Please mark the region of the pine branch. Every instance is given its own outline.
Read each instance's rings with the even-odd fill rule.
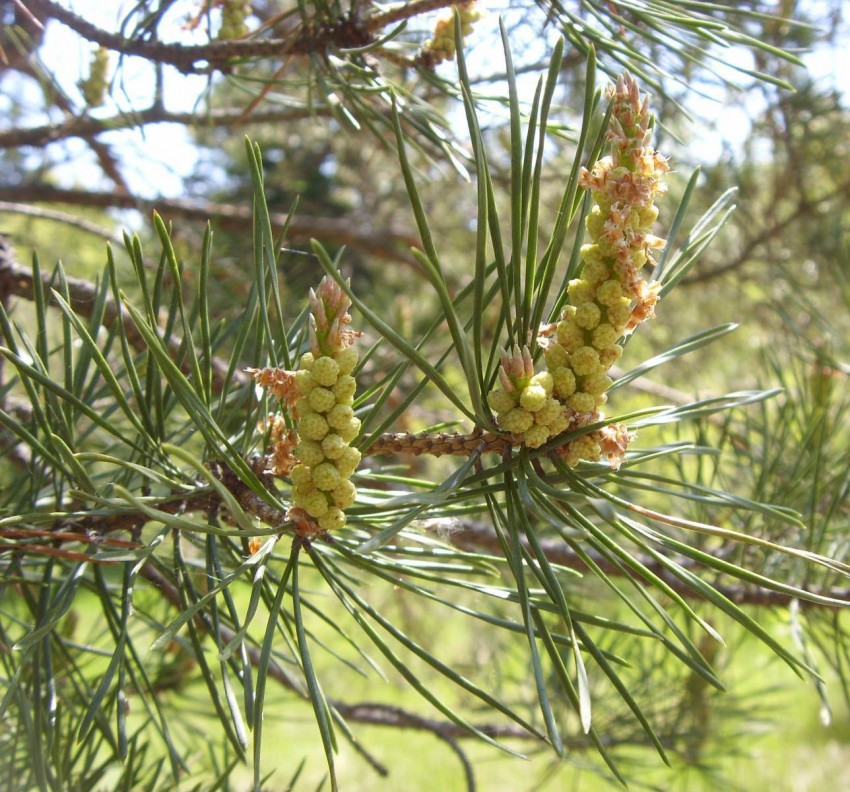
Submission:
[[[467,4],[470,0],[415,0],[411,2],[407,2],[397,7],[371,17],[364,21],[364,28],[372,33],[377,32],[383,28],[412,18],[418,15],[454,6]]]
[[[769,607],[787,607],[794,601],[802,608],[824,608],[836,611],[840,606],[797,599],[780,592],[740,585],[730,586],[711,583],[715,590],[736,604]],[[500,553],[502,546],[497,534],[490,526],[468,520],[453,520],[447,523],[447,535],[452,545],[473,552],[485,549]],[[558,540],[539,539],[539,546],[550,563],[583,572],[589,572],[586,562],[566,545]],[[654,558],[647,556],[636,556],[639,565],[660,578],[675,591],[687,599],[702,599],[701,595],[668,571],[666,567]],[[608,575],[620,577],[624,574],[624,568],[611,562],[606,558],[592,551],[588,551],[588,555],[601,571]],[[850,587],[834,587],[812,593],[850,602]],[[699,570],[700,566],[689,559],[677,557],[675,563],[685,568]],[[646,581],[634,570],[626,569],[627,573],[639,583],[645,585]],[[525,539],[520,542],[525,548],[532,551]],[[729,547],[726,552],[734,552],[735,548]],[[724,555],[721,549],[715,556]]]
[[[322,54],[330,48],[357,48],[366,46],[372,42],[373,36],[365,26],[350,17],[329,21],[319,21],[314,25],[303,25],[286,38],[219,41],[201,45],[172,44],[155,41],[132,39],[104,30],[51,0],[29,0],[29,7],[45,21],[51,18],[70,28],[86,40],[122,54],[139,57],[160,64],[170,64],[185,74],[208,74],[218,71],[227,71],[235,60],[247,58],[267,58],[282,59],[286,57]]]
[[[131,511],[112,514],[78,513],[57,519],[47,528],[37,530],[0,527],[0,551],[40,555],[52,555],[95,563],[110,563],[76,551],[59,549],[62,544],[74,542],[96,546],[139,548],[138,542],[112,538],[108,535],[120,530],[134,534],[149,518],[143,512]],[[275,509],[243,483],[229,467],[220,462],[212,462],[209,467],[247,513],[283,532],[298,534],[297,526],[290,522],[286,513]],[[735,604],[762,607],[787,607],[794,601],[803,609],[837,610],[838,605],[795,598],[785,593],[743,585],[722,585],[712,582],[712,588]],[[446,532],[453,547],[478,553],[485,549],[500,557],[503,547],[493,527],[468,520],[451,520],[446,522]],[[220,493],[204,488],[184,497],[171,497],[148,502],[149,507],[168,514],[216,513],[226,504]],[[586,573],[591,571],[583,558],[558,540],[539,539],[538,544],[549,563]],[[685,599],[699,601],[705,599],[704,595],[670,573],[661,562],[648,556],[636,557],[637,562]],[[633,570],[626,569],[589,550],[588,556],[604,574],[617,577],[627,574],[640,585],[650,584]],[[850,587],[833,587],[809,592],[815,596],[850,602]],[[675,558],[676,563],[685,568],[700,570],[699,565],[687,559]],[[257,457],[250,461],[252,467],[260,472],[264,466],[265,458]],[[267,487],[272,487],[270,476],[261,474]],[[35,538],[43,539],[50,544],[33,544]],[[531,546],[523,539],[520,544],[533,553]],[[315,534],[311,539],[322,542],[323,534]],[[15,540],[29,540],[22,544]]]
[[[469,0],[418,0],[360,20],[356,15],[314,21],[303,25],[284,38],[219,41],[201,45],[170,44],[161,42],[126,38],[100,28],[52,0],[30,0],[29,5],[44,21],[52,18],[73,30],[86,40],[122,54],[139,57],[161,64],[170,64],[185,74],[207,74],[217,71],[227,71],[234,60],[248,58],[273,58],[281,60],[287,57],[321,54],[331,49],[363,48],[372,43],[384,28],[432,11],[465,3]]]
[[[89,207],[134,209],[147,212],[154,206],[163,217],[171,215],[205,222],[213,217],[223,228],[244,231],[251,231],[253,220],[251,207],[228,204],[195,202],[189,200],[158,198],[145,199],[121,193],[57,188],[44,185],[24,184],[12,186],[0,186],[0,199],[19,203],[38,202],[70,204]],[[292,243],[305,243],[314,238],[321,238],[333,244],[355,248],[371,255],[414,266],[407,250],[418,242],[411,232],[389,230],[379,231],[369,227],[368,221],[297,216],[290,219],[284,213],[269,213],[272,224],[283,227],[289,221],[287,240]]]
[[[667,3],[539,3],[546,24],[565,34],[533,99],[519,90],[509,39],[530,40],[502,24],[509,124],[495,159],[511,168],[502,197],[464,60],[463,20],[442,14],[431,40],[410,60],[419,30],[395,41],[405,19],[461,0],[415,0],[383,7],[355,2],[346,17],[332,4],[292,4],[254,32],[224,16],[224,34],[244,37],[196,46],[160,42],[173,3],[140,0],[113,34],[51,0],[14,0],[102,45],[92,63],[103,66],[109,49],[151,61],[159,74],[154,105],[129,119],[67,118],[75,109],[60,98],[63,124],[0,133],[0,145],[45,147],[70,138],[84,139],[119,187],[116,194],[30,185],[0,188],[15,207],[38,201],[149,210],[151,202],[121,193],[121,174],[100,133],[157,123],[193,124],[196,119],[162,109],[164,63],[190,74],[238,71],[239,87],[256,96],[243,111],[211,111],[209,127],[231,127],[273,116],[254,109],[278,88],[316,96],[337,123],[367,126],[385,143],[390,120],[419,235],[268,213],[260,147],[247,142],[254,207],[157,198],[162,213],[228,225],[254,241],[253,287],[240,320],[220,324],[208,297],[217,272],[208,225],[192,296],[181,287],[184,270],[166,222],[154,215],[162,250],[154,278],[137,239],[128,252],[142,297],[121,305],[113,256],[105,286],[28,272],[0,237],[0,301],[31,300],[33,309],[3,317],[0,399],[12,459],[33,471],[0,469],[13,482],[0,514],[0,567],[9,597],[0,642],[17,651],[0,653],[13,725],[37,786],[90,788],[92,771],[65,759],[91,734],[89,765],[124,760],[119,787],[151,787],[139,779],[167,748],[174,783],[191,762],[197,713],[182,710],[157,650],[173,644],[182,682],[207,684],[203,712],[228,740],[223,750],[210,741],[209,772],[226,786],[253,729],[255,787],[264,772],[261,736],[267,678],[312,706],[333,789],[337,736],[344,735],[378,772],[384,772],[343,721],[432,733],[458,755],[470,790],[476,781],[461,738],[518,740],[559,753],[596,749],[612,775],[624,782],[611,747],[653,745],[665,762],[667,745],[692,764],[707,758],[710,686],[723,687],[715,667],[716,613],[758,638],[796,671],[817,676],[816,663],[805,644],[816,622],[833,622],[835,649],[845,637],[836,614],[850,599],[837,507],[823,505],[830,456],[818,454],[817,468],[780,466],[789,480],[812,483],[807,532],[793,498],[772,499],[762,483],[748,490],[746,476],[778,478],[765,453],[741,444],[742,480],[725,489],[711,457],[753,413],[699,436],[702,422],[766,399],[770,391],[746,391],[699,401],[655,385],[655,396],[682,406],[633,410],[611,426],[600,413],[622,348],[617,339],[649,315],[658,292],[642,288],[638,261],[659,245],[641,177],[667,163],[649,152],[647,105],[629,76],[619,81],[610,115],[601,126],[595,57],[667,78],[668,56],[708,66],[729,43],[781,54],[736,20],[735,4],[691,4],[674,14]],[[355,350],[333,344],[350,318],[321,286],[296,318],[279,279],[276,227],[298,242],[314,237],[410,265],[409,244],[440,301],[441,311],[398,331],[339,275],[340,263],[315,242],[314,259],[373,329],[378,342],[358,370]],[[452,158],[459,150],[432,97],[459,97],[464,100],[477,175],[473,277],[459,290],[408,154],[423,136]],[[542,231],[547,152],[566,45],[589,55],[576,151],[551,234]],[[507,676],[495,682],[438,635],[407,630],[395,591],[424,608],[461,614],[505,655]],[[388,704],[327,699],[343,664],[359,672],[375,650],[439,713],[434,720]],[[264,409],[239,361],[267,361],[293,386],[290,412],[263,422],[274,456],[248,456],[263,440],[255,419]],[[380,434],[417,411],[435,409],[428,382],[454,405],[471,433]],[[680,282],[727,215],[725,197],[707,211],[658,283],[666,289]],[[394,82],[377,65],[426,66],[435,41],[458,62],[459,84]],[[671,442],[625,455],[629,428],[679,424],[697,420],[697,440]],[[722,327],[690,338],[622,375],[617,387],[726,334]],[[793,653],[766,628],[774,608],[787,607],[801,645]],[[455,455],[459,463],[399,465],[374,460],[357,476],[361,453],[393,457]],[[102,612],[87,636],[73,635],[71,607],[88,609],[93,594]],[[544,339],[549,378],[534,373],[535,335],[549,321],[552,335]],[[795,434],[819,452],[831,424],[810,422]],[[300,498],[316,512],[340,511],[342,522],[299,523]],[[104,75],[91,68],[86,99],[96,105]],[[127,719],[127,693],[148,709],[148,720]],[[200,7],[198,18],[245,7],[229,1]],[[582,246],[583,188],[592,194],[585,227],[594,245]],[[139,628],[160,635],[151,652],[140,651]],[[590,435],[607,431],[617,459]],[[10,407],[25,390],[31,413]],[[414,369],[422,379],[395,401]],[[819,617],[795,624],[797,607]],[[603,157],[607,122],[614,159]],[[558,454],[585,439],[586,453]],[[497,394],[490,391],[505,348]],[[687,197],[671,226],[685,222]],[[379,106],[393,93],[393,117]],[[825,396],[816,407],[838,417]],[[302,376],[288,371],[300,354]],[[227,364],[212,357],[232,348]]]
[[[28,204],[0,201],[0,212],[5,212],[27,216],[42,220],[48,220],[74,227],[119,245],[120,240],[109,231],[85,219],[69,213],[40,207],[32,206]]]
[[[332,115],[329,109],[317,106],[306,108],[278,109],[264,109],[247,116],[241,108],[212,109],[201,114],[193,112],[172,112],[157,104],[146,108],[105,118],[97,118],[90,116],[69,116],[64,122],[25,128],[16,128],[0,131],[0,148],[31,147],[42,148],[58,141],[73,138],[89,138],[104,132],[112,132],[125,129],[137,129],[148,125],[164,123],[203,128],[230,128],[246,124],[285,123]]]

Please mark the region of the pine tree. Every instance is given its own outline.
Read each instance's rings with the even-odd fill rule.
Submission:
[[[696,173],[682,175],[676,198],[665,194],[670,164],[658,134],[682,93],[668,75],[710,74],[721,47],[745,48],[767,66],[797,61],[757,31],[788,35],[808,28],[760,11],[758,4],[558,3],[507,7],[498,28],[504,73],[485,81],[473,59],[496,44],[476,4],[417,0],[389,6],[143,0],[111,31],[51,0],[2,3],[5,77],[40,80],[44,102],[63,119],[0,131],[3,150],[46,152],[37,180],[11,158],[3,167],[23,176],[0,190],[6,211],[63,222],[113,238],[107,215],[86,216],[86,208],[147,206],[125,178],[126,163],[103,133],[167,122],[193,125],[232,144],[244,130],[245,206],[158,199],[148,227],[107,243],[102,272],[84,280],[34,254],[28,267],[15,237],[0,237],[0,441],[0,655],[3,775],[14,789],[313,788],[323,775],[332,789],[371,788],[362,772],[408,789],[397,753],[410,732],[436,736],[460,762],[447,777],[471,790],[491,756],[529,754],[592,770],[611,783],[651,784],[646,762],[709,773],[715,756],[741,748],[765,691],[758,685],[724,694],[725,673],[762,650],[808,681],[830,707],[819,664],[836,670],[846,695],[842,610],[848,603],[846,374],[840,350],[801,343],[792,331],[770,345],[766,383],[700,399],[640,379],[712,344],[731,350],[732,324],[703,329],[647,357],[639,340],[672,291],[701,276],[698,262],[733,211],[734,191],[706,199]],[[351,135],[395,168],[363,177],[403,193],[415,231],[358,228],[337,206],[329,219],[269,208],[268,195],[293,191],[268,180],[261,139],[288,128],[327,136],[321,196]],[[45,27],[62,26],[91,48],[76,97],[42,59]],[[52,151],[74,137],[86,142],[111,189],[63,187]],[[210,106],[196,115],[165,109],[165,86],[179,74],[208,76]],[[236,298],[218,289],[217,238],[226,234],[251,253]],[[139,61],[151,70],[152,102],[126,107],[121,82]],[[447,168],[457,170],[457,213],[431,181]],[[408,292],[408,317],[386,308],[394,288]],[[404,760],[434,784],[437,771],[415,755]],[[180,230],[198,217],[216,218],[201,233]],[[832,297],[850,308],[850,291],[841,280]],[[777,626],[777,613],[788,614],[793,642]],[[28,202],[71,204],[71,211],[31,207]],[[515,757],[506,772],[515,780],[527,772]],[[691,201],[709,206],[694,222]]]

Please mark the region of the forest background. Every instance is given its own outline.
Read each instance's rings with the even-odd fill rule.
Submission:
[[[206,73],[112,51],[98,85],[96,35],[54,13],[59,5],[137,45],[175,40],[200,46],[219,35],[224,3],[150,1],[105,10],[105,4],[2,1],[0,206],[6,271],[30,283],[4,291],[6,348],[37,338],[22,360],[57,372],[83,345],[71,318],[33,290],[32,252],[46,278],[60,260],[65,278],[108,285],[104,239],[112,242],[115,286],[142,305],[148,276],[163,293],[205,294],[188,322],[226,364],[266,365],[264,340],[224,330],[252,309],[257,282],[258,167],[278,250],[275,279],[291,341],[303,340],[305,296],[325,272],[310,239],[321,241],[359,295],[403,338],[421,338],[446,309],[408,249],[423,245],[421,214],[440,250],[441,278],[453,296],[470,283],[481,205],[475,143],[485,146],[494,211],[511,215],[522,151],[517,139],[562,32],[571,30],[558,68],[535,205],[541,230],[555,226],[584,125],[590,128],[588,74],[602,86],[628,65],[652,97],[655,147],[673,162],[658,230],[684,257],[653,318],[629,343],[612,400],[615,415],[637,416],[664,403],[680,412],[637,433],[647,475],[632,480],[590,467],[582,475],[647,508],[726,527],[843,562],[848,552],[850,306],[847,72],[838,66],[849,36],[842,2],[712,4],[707,16],[750,38],[714,30],[702,40],[686,25],[658,29],[662,3],[489,4],[464,39],[467,82],[476,92],[464,103],[455,60],[436,65],[423,56],[443,3],[408,3],[380,29],[389,40],[333,41],[283,57],[224,56]],[[87,509],[118,509],[110,471],[92,436],[52,454],[19,429],[41,425],[26,407],[28,374],[7,357],[3,370],[2,597],[6,777],[32,773],[20,787],[67,788],[69,782],[169,786],[178,777],[240,789],[276,769],[271,788],[313,789],[331,774],[345,790],[462,788],[474,777],[481,789],[608,788],[615,772],[585,736],[582,704],[550,704],[570,735],[564,759],[505,730],[511,748],[532,754],[530,765],[433,722],[398,668],[385,682],[358,673],[373,662],[331,615],[307,628],[315,656],[305,655],[301,619],[280,622],[292,642],[273,659],[306,681],[266,692],[262,751],[253,692],[244,688],[258,664],[247,648],[233,672],[243,705],[225,695],[228,664],[191,627],[199,613],[221,647],[232,642],[245,608],[273,609],[275,589],[238,561],[251,556],[245,536],[217,527],[150,568],[130,601],[143,618],[131,625],[115,568],[78,562],[94,543],[40,541],[19,531],[44,528],[46,516],[84,513],[76,500],[91,484]],[[690,537],[690,546],[781,583],[773,588],[702,561],[710,582],[738,602],[759,630],[711,604],[693,605],[726,645],[688,634],[727,689],[715,690],[693,668],[623,632],[598,643],[604,652],[628,658],[627,697],[591,676],[594,722],[619,771],[637,788],[839,789],[850,757],[846,628],[835,602],[808,602],[780,585],[847,601],[842,568],[821,570],[772,549]],[[456,463],[415,457],[366,466],[367,501],[353,516],[353,545],[403,522],[405,542],[429,548],[437,595],[492,619],[474,624],[448,619],[419,593],[362,582],[375,569],[353,567],[352,580],[394,625],[449,669],[417,668],[416,683],[480,723],[496,722],[492,705],[456,695],[457,677],[478,672],[508,705],[555,741],[523,638],[487,600],[496,584],[473,582],[500,551],[482,515],[461,499],[445,508],[411,497],[405,513],[381,501],[458,484]],[[382,398],[394,432],[462,429],[456,410],[434,386],[420,391],[406,372]],[[349,16],[334,5],[253,2],[241,42],[290,37]],[[253,451],[262,450],[257,394],[230,371],[233,398],[218,423]],[[344,699],[361,744],[346,745],[329,772],[327,706],[313,679]],[[604,584],[564,584],[572,608],[625,625],[627,609]],[[224,570],[239,570],[220,609],[204,593],[221,573],[205,535],[221,538]],[[377,345],[362,375],[380,394],[399,351]],[[109,413],[110,388],[73,376],[66,385]],[[669,751],[673,769],[666,769],[629,703],[633,696]],[[798,679],[759,629],[823,676]],[[208,437],[173,430],[172,439],[207,461],[214,458]],[[306,578],[304,600],[319,613],[332,614],[318,575]],[[188,528],[159,515],[131,537],[152,548],[157,518],[172,537]],[[293,552],[288,542],[260,557],[279,580]],[[39,714],[52,680],[73,680],[74,692],[52,686],[62,717]],[[267,648],[264,618],[244,626],[244,647]],[[172,331],[181,321],[176,299],[161,297],[159,323]],[[171,282],[158,252],[167,237],[181,263]],[[148,260],[123,253],[122,229],[137,233]],[[464,579],[469,587],[446,596],[440,575]],[[465,371],[448,363],[444,379],[460,392]],[[386,96],[401,98],[403,126],[394,127]],[[352,310],[367,347],[381,335]],[[521,591],[499,567],[500,598]],[[677,600],[661,576],[659,598],[667,609]],[[177,454],[186,483],[203,476]],[[562,268],[567,268],[578,222],[569,229]],[[274,767],[275,745],[287,745],[286,767]],[[508,68],[502,50],[500,19],[514,60]],[[386,9],[352,4],[366,20]],[[576,559],[557,556],[559,580]],[[238,727],[239,708],[253,735],[244,740]],[[221,731],[205,741],[210,718],[221,720]],[[61,460],[61,476],[47,475],[49,459]],[[149,494],[140,484],[121,508]],[[416,181],[418,215],[404,175]],[[398,131],[410,160],[400,167]],[[478,128],[470,130],[468,107],[475,104]],[[122,360],[117,334],[109,358]]]

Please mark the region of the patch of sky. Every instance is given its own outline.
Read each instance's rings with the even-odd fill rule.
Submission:
[[[124,175],[132,192],[142,197],[173,197],[182,195],[185,180],[193,171],[197,162],[197,148],[186,129],[176,124],[155,124],[137,128],[104,133],[99,138],[111,147],[124,167]],[[56,76],[61,87],[77,106],[84,106],[78,83],[87,75],[93,47],[64,25],[54,22],[48,24],[40,56],[47,72]],[[155,69],[147,60],[125,56],[121,62],[120,78],[104,105],[91,111],[92,117],[106,119],[131,113],[151,105],[154,99]],[[185,75],[170,67],[163,67],[163,100],[164,107],[174,111],[193,111],[209,83],[205,77]],[[67,142],[67,155],[53,172],[59,183],[70,186],[103,181],[94,157],[81,140]],[[76,0],[67,6],[91,23],[108,30],[116,30],[134,3],[104,3],[97,0]],[[185,23],[198,9],[197,2],[177,2],[160,25],[182,43],[201,43],[206,39],[201,31],[190,31]],[[111,57],[112,74],[117,64],[117,57],[114,52]]]
[[[521,102],[530,102],[541,73],[545,73],[545,56],[559,32],[543,25],[539,10],[520,9],[510,2],[491,2],[483,4],[488,13],[476,24],[468,40],[470,69],[475,78],[489,78],[479,84],[479,93],[494,100],[483,104],[480,121],[484,127],[502,125],[507,117],[504,56],[498,30],[499,16],[504,19],[519,70],[517,86]],[[199,164],[198,148],[189,130],[179,124],[163,123],[105,133],[99,138],[111,146],[125,170],[125,177],[131,190],[142,198],[178,197],[185,193],[186,180]],[[764,110],[764,98],[757,90],[730,94],[720,79],[701,78],[697,91],[687,96],[686,107],[703,133],[685,143],[696,162],[711,163],[723,157],[738,156],[751,131],[751,120]],[[66,27],[55,22],[48,25],[40,55],[48,72],[56,75],[62,88],[78,106],[83,107],[78,84],[87,72],[93,47]],[[107,119],[149,106],[153,100],[154,66],[139,58],[124,58],[119,81],[105,105],[91,112],[94,117]],[[811,75],[820,87],[831,87],[846,95],[850,89],[850,70],[839,63],[848,57],[840,44],[850,37],[846,28],[836,32],[836,44],[820,45],[804,56]],[[163,68],[163,103],[170,111],[202,112],[204,94],[210,87],[207,77],[185,76],[169,66]],[[69,186],[105,182],[91,152],[81,140],[69,140],[54,173],[58,183]],[[203,44],[207,35],[203,29],[192,29],[186,22],[199,12],[200,3],[189,0],[175,3],[159,25],[168,40]],[[68,5],[74,12],[102,28],[114,30],[134,6],[133,2],[105,3],[96,0],[74,0]],[[731,46],[722,51],[722,59],[715,64],[719,78],[741,77],[734,67],[753,68],[752,51],[742,46]],[[436,13],[415,18],[404,37],[433,28]],[[448,63],[438,67],[438,74],[457,85],[456,64]],[[456,130],[465,130],[466,123],[462,108],[455,108],[449,120]],[[43,123],[59,119],[27,117],[26,122]],[[33,84],[21,91],[38,91]],[[704,134],[707,122],[713,134]],[[26,104],[37,105],[30,95]]]

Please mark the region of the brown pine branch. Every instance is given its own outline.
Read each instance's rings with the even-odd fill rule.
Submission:
[[[281,60],[286,57],[321,54],[333,49],[361,48],[370,45],[384,28],[421,14],[463,3],[469,0],[415,0],[382,13],[377,13],[361,20],[355,15],[333,19],[317,19],[311,24],[302,25],[285,38],[218,41],[200,45],[189,45],[127,38],[100,28],[52,0],[28,0],[28,6],[43,21],[53,19],[70,28],[86,40],[122,54],[139,57],[161,64],[169,64],[186,74],[206,74],[217,70],[226,71],[234,61],[247,58],[272,58]]]
[[[63,123],[49,124],[27,128],[12,128],[0,132],[0,148],[29,147],[43,148],[53,143],[70,138],[89,138],[101,133],[127,129],[137,129],[148,125],[164,123],[191,126],[202,129],[208,128],[233,127],[238,125],[260,123],[286,123],[315,117],[330,116],[329,109],[318,106],[307,108],[269,109],[256,112],[246,119],[242,108],[212,109],[204,113],[184,112],[170,112],[158,104],[131,113],[115,115],[107,118],[97,118],[90,116],[69,116]]]
[[[133,209],[148,213],[154,208],[166,219],[175,216],[207,222],[212,217],[222,228],[250,231],[253,223],[253,213],[250,207],[228,204],[198,202],[189,200],[160,198],[144,199],[121,193],[58,188],[39,184],[0,186],[0,200],[21,203],[57,203],[91,207]],[[287,239],[290,243],[306,243],[315,237],[335,245],[344,245],[384,259],[412,266],[413,262],[407,251],[419,241],[412,232],[390,230],[382,231],[370,227],[368,220],[315,218],[298,215],[291,219]],[[287,222],[287,214],[273,211],[270,215],[272,224],[281,227]]]
[[[453,546],[473,552],[485,549],[501,555],[501,544],[496,533],[490,526],[470,520],[451,521],[448,528],[448,538]],[[785,593],[743,585],[723,585],[711,583],[713,589],[738,605],[748,605],[768,607],[787,607],[796,598]],[[549,539],[538,539],[539,543],[546,558],[550,563],[585,573],[591,571],[582,558],[561,541]],[[667,567],[653,557],[636,555],[635,560],[685,599],[702,599],[701,595],[686,583],[669,571]],[[642,585],[648,584],[637,571],[624,568],[593,552],[587,554],[605,575],[621,577],[624,573]],[[833,587],[828,589],[809,592],[817,596],[822,596],[845,601],[850,605],[850,587]],[[697,572],[703,568],[691,559],[683,557],[674,559],[679,566]],[[798,599],[801,608],[817,608],[836,609],[840,606]],[[522,539],[523,546],[533,555],[533,549]],[[723,554],[716,552],[715,556]]]
[[[467,4],[471,0],[413,0],[413,2],[408,2],[364,20],[364,28],[371,33],[376,33],[384,28],[422,14],[453,6]]]
[[[136,532],[149,518],[144,513],[131,511],[114,514],[74,514],[56,520],[45,528],[37,530],[5,527],[0,531],[0,552],[47,554],[98,563],[90,554],[60,548],[64,542],[134,548],[135,543],[109,538],[109,534],[119,531]],[[297,533],[297,529],[288,522],[287,514],[271,506],[243,483],[229,467],[222,463],[210,463],[210,469],[235,498],[246,512],[282,532]],[[836,610],[839,605],[798,598],[786,593],[742,584],[729,585],[711,582],[715,591],[740,606],[787,607],[796,600],[801,608]],[[458,521],[449,521],[447,533],[452,546],[471,552],[490,551],[497,556],[501,555],[501,545],[494,529],[488,525],[468,520]],[[225,501],[214,490],[200,490],[183,496],[172,496],[147,504],[152,508],[169,514],[212,513],[220,510]],[[540,538],[539,543],[545,557],[551,564],[575,570],[586,574],[592,572],[582,557],[558,540]],[[655,558],[638,556],[637,561],[686,600],[704,600],[703,595],[669,571],[667,567]],[[592,551],[587,554],[605,575],[620,577],[626,575],[641,585],[651,585],[638,572],[617,565]],[[827,589],[811,591],[812,595],[850,603],[850,587],[832,587]],[[273,486],[269,477],[262,472],[264,459],[259,456],[250,462],[269,488]],[[683,567],[698,573],[702,568],[689,558],[670,558]],[[323,537],[318,533],[312,541],[321,541]],[[40,544],[33,543],[34,538],[45,540]],[[533,553],[531,546],[525,543],[526,550]]]
[[[285,38],[218,41],[200,45],[190,45],[131,39],[100,28],[52,0],[28,0],[28,7],[45,21],[53,19],[73,30],[84,39],[116,52],[145,59],[160,64],[169,64],[186,74],[207,74],[217,71],[227,71],[234,61],[247,58],[269,58],[280,59],[290,56],[303,56],[323,53],[332,48],[341,49],[363,47],[372,42],[373,36],[365,26],[351,18],[330,21],[318,20],[314,26],[301,26],[290,36]]]

